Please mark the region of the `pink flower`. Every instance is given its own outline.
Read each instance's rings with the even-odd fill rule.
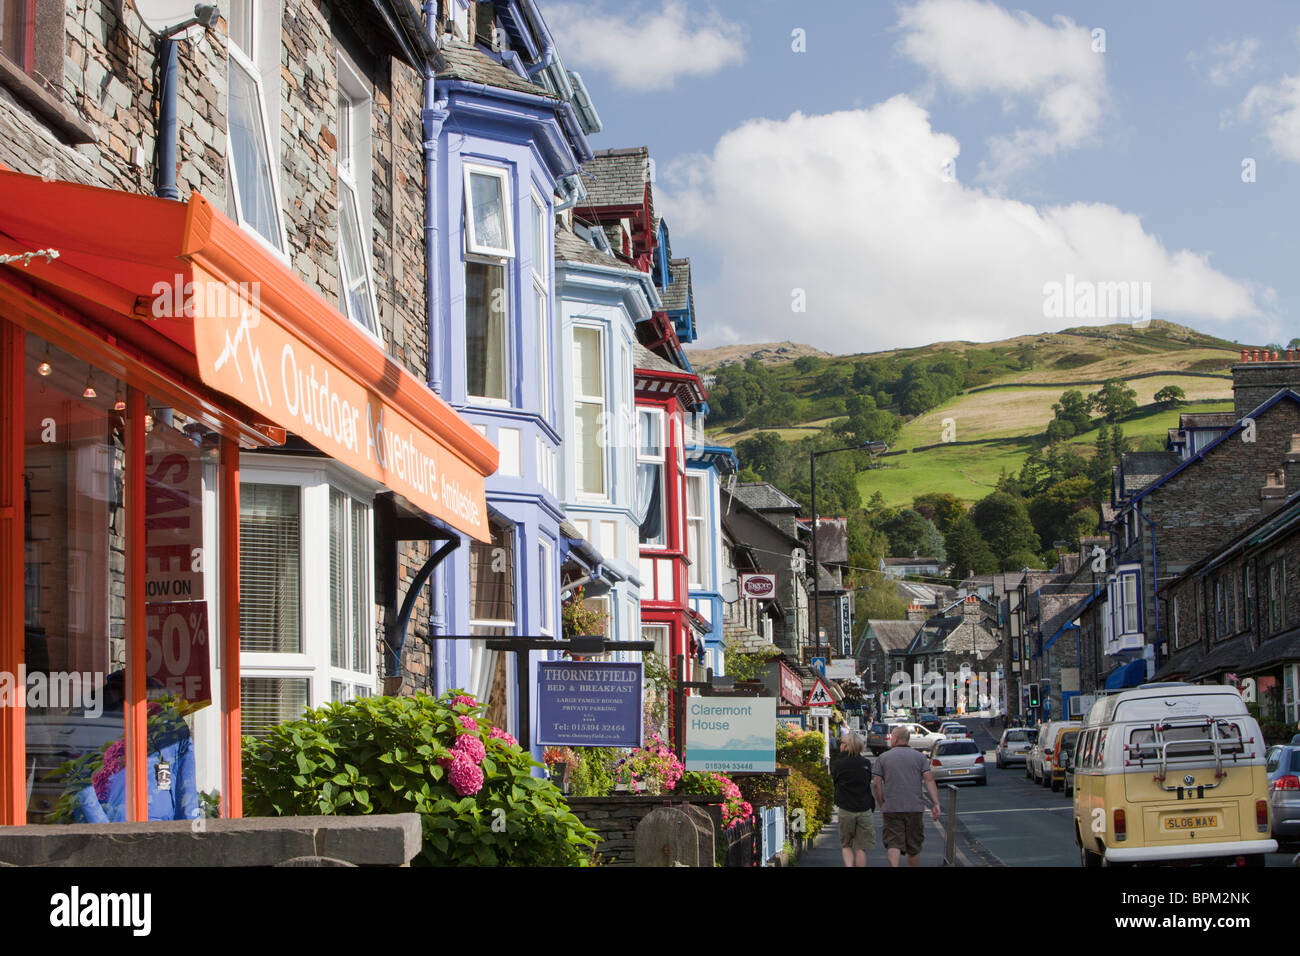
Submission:
[[[498,727],[493,726],[490,731],[489,737],[502,740],[509,746],[518,746],[518,741],[509,733]]]
[[[453,706],[468,706],[473,707],[477,706],[477,702],[472,696],[464,695],[458,695],[453,700]]]
[[[104,754],[101,768],[92,777],[92,783],[98,799],[102,801],[107,798],[109,785],[111,778],[125,767],[125,740],[119,740],[108,747]]]
[[[477,722],[473,717],[466,715],[462,715],[458,719],[463,728],[470,731],[478,731],[479,727]]]
[[[486,748],[483,742],[478,737],[466,734],[458,737],[453,748],[454,753],[467,755],[477,765],[481,763],[486,755]]]
[[[484,774],[480,768],[466,752],[460,750],[452,761],[448,775],[448,779],[454,791],[461,797],[469,796],[476,793],[482,788],[484,781]]]

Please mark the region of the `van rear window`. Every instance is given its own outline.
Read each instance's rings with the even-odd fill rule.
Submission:
[[[1169,759],[1213,756],[1213,725],[1202,721],[1195,723],[1179,723],[1175,720],[1133,729],[1130,734],[1129,745],[1129,760],[1153,760],[1159,758],[1162,744]],[[1220,752],[1225,755],[1242,753],[1244,749],[1240,727],[1236,722],[1217,720]]]

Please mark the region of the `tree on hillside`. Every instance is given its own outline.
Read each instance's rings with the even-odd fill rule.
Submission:
[[[1180,387],[1172,384],[1163,387],[1154,394],[1154,401],[1168,409],[1186,404],[1186,396],[1184,390]]]
[[[914,555],[933,557],[943,561],[946,557],[945,544],[942,536],[931,522],[912,509],[902,509],[880,522],[878,526],[888,537],[890,544],[890,557],[909,557]]]
[[[926,518],[933,522],[941,533],[948,534],[957,520],[966,513],[966,509],[959,499],[950,493],[933,492],[918,496],[913,499],[913,509]]]
[[[952,576],[958,580],[963,579],[970,573],[979,574],[993,573],[999,569],[998,560],[975,526],[970,516],[963,513],[953,524],[951,528],[945,535],[945,540],[948,560],[953,563]]]
[[[860,623],[870,620],[901,620],[906,619],[907,604],[899,597],[896,584],[878,572],[871,571],[860,574],[858,587],[867,588],[856,592],[854,607],[854,619]]]
[[[1001,570],[1015,570],[1025,565],[1021,556],[1026,552],[1036,554],[1039,547],[1039,540],[1023,500],[1002,492],[995,492],[978,501],[970,513],[973,523],[996,557]]]
[[[941,400],[939,391],[934,384],[927,378],[917,378],[905,384],[899,395],[899,407],[904,415],[914,416],[919,415],[937,406]]]
[[[822,365],[822,360],[815,356],[801,356],[796,358],[793,364],[794,370],[803,375],[808,375],[817,371]]]
[[[1096,509],[1093,482],[1087,475],[1078,475],[1057,482],[1033,498],[1028,505],[1028,512],[1039,537],[1042,552],[1053,549],[1055,541],[1062,540],[1075,544],[1081,535],[1096,533],[1099,517]]]
[[[861,443],[876,441],[894,442],[901,431],[902,423],[897,415],[877,408],[874,399],[868,395],[849,395],[845,401],[845,408],[848,418],[833,423],[832,428],[837,436],[841,436],[846,443]]]
[[[1090,429],[1092,422],[1088,407],[1088,402],[1080,390],[1068,390],[1062,394],[1059,401],[1053,404],[1054,417],[1047,427],[1047,440],[1052,443],[1069,439]]]
[[[1088,408],[1100,411],[1108,423],[1114,423],[1135,411],[1137,407],[1135,390],[1131,388],[1121,379],[1108,379],[1099,391],[1088,397]]]
[[[851,378],[852,374],[849,369],[842,365],[834,365],[827,368],[819,377],[817,381],[817,390],[820,395],[834,397],[843,396],[851,388]]]
[[[739,442],[736,446],[737,457],[744,466],[752,469],[765,481],[776,481],[783,472],[790,453],[786,443],[775,432],[759,432],[754,435]]]

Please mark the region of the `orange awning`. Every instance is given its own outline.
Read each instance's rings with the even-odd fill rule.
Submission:
[[[10,267],[181,375],[191,375],[273,423],[305,438],[329,455],[408,499],[412,504],[475,539],[489,540],[483,479],[497,469],[497,449],[270,252],[196,193],[187,204],[0,170],[0,253],[14,254],[53,248],[60,254],[52,263],[36,257],[25,267]]]

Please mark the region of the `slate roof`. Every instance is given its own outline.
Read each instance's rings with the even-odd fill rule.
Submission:
[[[1183,460],[1176,452],[1161,451],[1163,452],[1131,452],[1123,454],[1120,465],[1123,493],[1127,496],[1139,492],[1181,464]]]
[[[741,482],[736,485],[734,495],[756,511],[779,510],[799,511],[803,509],[799,503],[773,486],[765,482]]]
[[[1243,634],[1222,643],[1212,650],[1195,666],[1188,671],[1187,679],[1192,682],[1226,671],[1236,671],[1252,654],[1251,635]]]
[[[916,622],[900,620],[869,619],[867,623],[868,628],[880,643],[883,652],[904,652],[917,634],[918,626]]]
[[[635,368],[650,371],[663,371],[675,373],[682,373],[686,371],[662,358],[639,343],[633,343],[633,360]]]
[[[1152,677],[1152,681],[1161,681],[1181,679],[1194,669],[1198,667],[1204,656],[1203,645],[1197,644],[1189,648],[1184,649],[1175,653],[1158,667]]]
[[[895,580],[898,596],[908,604],[916,603],[922,606],[948,606],[958,598],[956,589],[948,586],[928,584],[903,580]]]
[[[1266,669],[1285,663],[1300,661],[1300,628],[1289,633],[1267,640],[1241,663],[1240,669],[1250,672]]]
[[[1237,422],[1233,412],[1203,412],[1201,413],[1185,413],[1180,416],[1179,427],[1184,429],[1191,428],[1230,428]]]
[[[449,34],[444,34],[440,51],[447,65],[436,73],[437,77],[447,79],[454,78],[518,92],[528,93],[559,101],[557,97],[498,63],[475,47]]]
[[[662,291],[662,300],[665,311],[685,311],[689,309],[693,314],[692,302],[689,293],[691,289],[691,270],[689,258],[670,260],[670,270],[674,279]]]
[[[622,260],[601,251],[566,229],[560,229],[555,235],[555,254],[557,261],[581,263],[619,269],[635,273],[636,269]]]
[[[972,626],[962,626],[966,623],[961,616],[932,618],[924,624],[909,650],[910,654],[920,654],[966,651],[972,647]],[[999,643],[997,638],[980,625],[973,625],[973,640],[978,656],[983,657],[998,649]]]
[[[583,179],[587,192],[587,198],[582,205],[589,207],[621,205],[641,205],[645,197],[645,189],[649,181],[649,151],[647,146],[633,148],[600,150],[595,152],[593,158],[583,164]]]

